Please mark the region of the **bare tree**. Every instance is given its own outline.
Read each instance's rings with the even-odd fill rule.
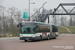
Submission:
[[[35,12],[39,10],[36,8],[33,9],[34,13]]]
[[[61,17],[61,26],[64,26],[64,19],[65,18]]]
[[[14,7],[10,8],[9,7],[9,12],[11,17],[11,21],[10,22],[11,26],[13,26],[13,21],[14,23],[13,17],[14,19],[15,11],[18,10]]]
[[[5,18],[5,7],[1,6],[0,7],[0,13],[1,17],[2,29],[2,33],[5,33],[5,29],[6,31],[5,26],[5,20],[4,22]]]
[[[69,25],[72,26],[72,16],[70,16],[70,18]]]
[[[16,14],[18,18],[18,25],[21,21],[21,14],[22,16],[21,11],[17,11],[17,14]]]

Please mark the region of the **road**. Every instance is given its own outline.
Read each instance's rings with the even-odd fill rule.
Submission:
[[[62,35],[58,35],[60,36],[56,38],[58,39],[53,39],[40,41],[35,41],[25,42],[21,40],[20,40],[17,38],[8,38],[4,39],[0,38],[0,50],[75,50],[75,34],[60,34]]]

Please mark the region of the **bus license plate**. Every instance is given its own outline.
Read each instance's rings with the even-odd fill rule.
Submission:
[[[26,40],[29,40],[29,38],[26,38]]]

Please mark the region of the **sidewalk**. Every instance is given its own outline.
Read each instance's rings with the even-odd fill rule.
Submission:
[[[0,41],[9,40],[19,40],[19,37],[5,37],[7,38],[3,37],[5,38],[0,38]]]

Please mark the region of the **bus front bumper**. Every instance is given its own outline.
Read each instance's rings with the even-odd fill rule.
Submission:
[[[40,38],[38,37],[20,37],[20,40],[38,40]]]

